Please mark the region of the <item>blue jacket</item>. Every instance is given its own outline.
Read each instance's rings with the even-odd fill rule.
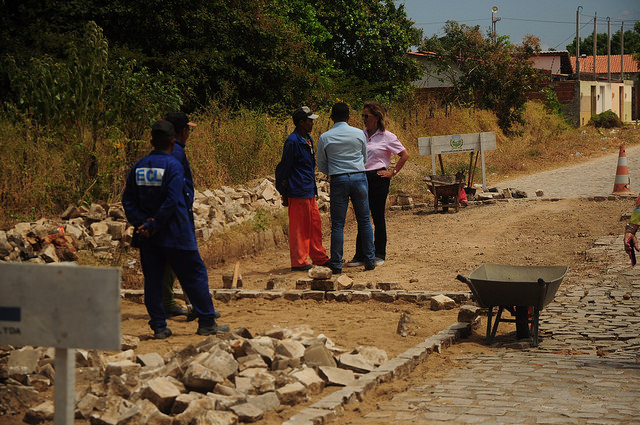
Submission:
[[[184,194],[187,207],[190,212],[192,222],[193,220],[193,211],[192,211],[194,199],[194,186],[191,168],[184,149],[185,145],[180,140],[176,140],[171,154],[178,160],[183,167],[184,171]]]
[[[317,193],[317,189],[315,177],[315,157],[313,147],[313,140],[309,135],[310,145],[306,142],[296,130],[289,135],[284,144],[282,158],[275,171],[276,185],[276,189],[284,196],[292,198],[313,198]],[[282,183],[286,180],[286,186]]]
[[[194,225],[185,201],[184,192],[185,181],[183,167],[170,153],[156,150],[139,160],[130,170],[122,198],[122,202],[128,221],[136,228],[142,224],[147,223],[149,218],[155,219],[149,226],[149,230],[156,233],[149,238],[140,237],[136,239],[140,246],[151,244],[156,246],[187,250],[197,250],[197,244]]]

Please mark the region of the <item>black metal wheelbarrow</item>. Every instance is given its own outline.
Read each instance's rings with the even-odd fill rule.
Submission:
[[[517,266],[494,264],[483,264],[470,274],[468,278],[458,274],[457,279],[468,285],[480,307],[488,309],[486,342],[490,345],[495,336],[499,322],[508,322],[516,324],[516,333],[519,338],[533,337],[533,346],[538,346],[539,315],[541,310],[552,301],[563,279],[568,271],[568,266]],[[501,317],[504,310],[509,311],[516,319],[508,319]],[[493,307],[499,306],[495,321],[492,329]]]

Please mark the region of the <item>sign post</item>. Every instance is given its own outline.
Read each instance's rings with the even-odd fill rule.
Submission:
[[[482,132],[478,133],[425,137],[418,138],[419,155],[431,155],[432,159],[432,173],[436,175],[436,166],[435,159],[436,155],[451,153],[474,152],[480,151],[483,183],[483,190],[486,190],[486,177],[484,152],[487,150],[496,150],[496,140],[494,132]]]
[[[55,363],[56,377],[54,401],[54,425],[73,425],[75,397],[75,348],[110,350],[119,350],[121,346],[120,290],[121,272],[119,268],[90,267],[71,265],[53,265],[10,263],[1,263],[0,268],[0,344],[46,346],[55,347]]]

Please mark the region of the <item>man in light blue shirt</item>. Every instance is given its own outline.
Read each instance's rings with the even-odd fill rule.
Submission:
[[[339,102],[332,107],[331,118],[334,122],[334,126],[329,130],[321,135],[318,141],[317,156],[317,168],[330,177],[331,252],[331,257],[327,265],[331,268],[334,274],[339,274],[342,270],[343,247],[344,237],[343,233],[349,200],[351,200],[358,224],[358,230],[362,238],[362,248],[365,258],[365,270],[375,270],[375,252],[372,227],[369,216],[368,185],[365,173],[365,164],[367,156],[366,145],[366,139],[362,130],[348,125],[349,113],[349,108],[345,103]]]

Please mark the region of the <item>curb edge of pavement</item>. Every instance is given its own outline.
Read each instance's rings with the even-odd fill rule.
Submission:
[[[438,333],[429,337],[419,344],[382,364],[372,371],[359,377],[353,384],[344,387],[323,398],[312,405],[300,411],[283,423],[283,425],[312,425],[324,424],[344,414],[344,406],[351,403],[363,401],[368,393],[375,389],[377,385],[407,376],[419,365],[423,363],[433,352],[441,353],[443,348],[449,347],[461,338],[468,337],[473,329],[473,322],[456,322]]]

